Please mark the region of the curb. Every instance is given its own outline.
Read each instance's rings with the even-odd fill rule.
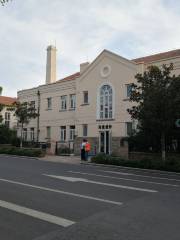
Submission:
[[[25,155],[21,156],[23,155],[18,155],[4,154],[0,154],[0,156],[11,157],[18,158],[16,157],[21,158],[27,158],[35,160],[40,160],[36,157],[24,156]]]
[[[180,175],[180,173],[178,172],[174,172],[162,170],[148,169],[128,167],[122,166],[111,165],[105,164],[100,164],[89,162],[81,162],[80,164],[95,166],[96,166],[100,167],[99,166],[107,168],[111,167],[109,168],[122,169],[133,170],[144,171],[154,173],[152,172],[157,173],[162,173],[166,174],[165,173],[169,174]]]

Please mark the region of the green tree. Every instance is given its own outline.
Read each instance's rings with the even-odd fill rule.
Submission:
[[[1,113],[4,107],[3,104],[0,104],[0,125],[2,123],[3,119],[3,117],[2,117]]]
[[[35,119],[38,115],[35,108],[31,104],[27,103],[20,103],[18,102],[14,105],[15,109],[15,116],[17,117],[18,123],[20,126],[20,133],[21,131],[20,140],[20,146],[22,149],[23,138],[22,133],[23,135],[23,129],[24,125],[29,123],[31,119]]]
[[[0,123],[2,123],[3,119],[1,114],[1,110],[2,111],[4,106],[2,105],[4,104],[0,104]],[[3,89],[0,85],[0,94],[1,96],[2,92]]]
[[[17,143],[18,141],[18,140],[16,136],[16,131],[12,129],[10,129],[6,126],[3,124],[1,124],[0,127],[0,144],[11,144],[16,141]]]
[[[9,0],[0,0],[0,4],[2,4],[4,6],[5,3],[11,1]]]
[[[173,65],[171,64],[168,66],[164,65],[160,68],[156,66],[151,66],[142,74],[138,74],[134,77],[137,79],[137,84],[132,84],[132,90],[130,98],[130,101],[136,103],[131,109],[127,109],[133,119],[137,119],[139,123],[139,130],[145,132],[147,136],[154,136],[157,140],[158,136],[161,144],[162,161],[166,159],[166,138],[173,133],[175,127],[175,123],[176,119],[180,118],[180,76],[172,75]]]

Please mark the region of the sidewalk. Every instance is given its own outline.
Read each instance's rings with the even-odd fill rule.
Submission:
[[[62,156],[50,155],[46,155],[46,156],[42,158],[37,158],[42,161],[55,162],[61,163],[74,164],[80,164],[81,162],[80,156]]]

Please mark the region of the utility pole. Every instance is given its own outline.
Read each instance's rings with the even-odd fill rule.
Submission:
[[[37,95],[38,99],[38,103],[37,114],[38,114],[37,119],[37,144],[39,141],[39,135],[40,131],[39,127],[40,123],[40,92],[38,89]]]

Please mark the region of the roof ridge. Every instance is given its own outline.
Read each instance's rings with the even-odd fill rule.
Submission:
[[[72,74],[65,77],[61,79],[57,80],[57,82],[71,80],[76,80],[74,79],[80,76],[80,72],[76,72]]]
[[[14,97],[0,96],[0,104],[6,105],[10,105],[14,103],[15,101],[16,103],[17,98]]]
[[[175,50],[170,50],[165,52],[155,53],[157,54],[148,55],[146,56],[133,59],[130,59],[133,61],[138,62],[136,63],[143,62],[150,62],[163,59],[164,58],[169,58],[173,57],[180,56],[180,49],[173,49]]]

